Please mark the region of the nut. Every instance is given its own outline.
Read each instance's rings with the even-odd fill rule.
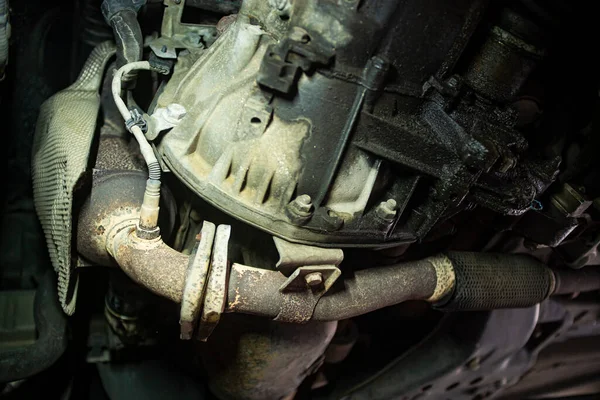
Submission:
[[[311,273],[310,273],[305,276],[305,280],[308,286],[312,288],[316,288],[323,284],[323,277],[321,273],[319,272],[313,272]]]
[[[312,200],[310,196],[306,194],[298,196],[295,200],[295,202],[298,207],[298,210],[304,212],[310,212],[312,208]]]
[[[389,199],[386,201],[380,203],[376,210],[376,215],[385,221],[393,221],[397,214],[397,202],[393,199]]]
[[[291,221],[298,224],[306,222],[312,215],[314,210],[311,197],[307,194],[303,194],[295,198],[293,201],[288,204],[286,212]]]
[[[446,81],[447,86],[453,89],[458,88],[460,82],[457,76],[452,76]]]

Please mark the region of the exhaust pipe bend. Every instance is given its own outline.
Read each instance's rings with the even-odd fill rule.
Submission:
[[[116,234],[113,240],[113,245],[106,248],[124,272],[134,281],[156,294],[178,303],[181,303],[189,257],[173,249],[163,242],[161,237],[149,240],[140,238],[136,235],[136,227],[131,225]]]

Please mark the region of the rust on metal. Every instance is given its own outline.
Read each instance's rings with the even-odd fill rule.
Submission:
[[[201,230],[200,241],[196,253],[189,265],[186,276],[181,305],[180,315],[181,339],[188,340],[192,337],[201,309],[205,291],[205,286],[210,267],[210,263],[213,243],[215,235],[215,225],[205,220]]]
[[[384,307],[410,300],[426,300],[434,294],[437,282],[436,270],[428,259],[418,261],[408,262],[391,266],[366,269],[354,272],[354,276],[344,280],[340,288],[330,292],[320,298],[310,319],[320,321],[329,321],[352,318]],[[287,294],[275,289],[283,286],[287,279],[279,272],[260,269],[237,264],[233,264],[231,271],[228,292],[228,301],[226,312],[235,312],[266,316],[273,318],[278,316],[284,307],[290,307],[283,311],[301,320],[305,312],[299,311],[295,303],[288,300],[288,305],[284,305]],[[308,295],[309,291],[303,291],[299,295]]]
[[[456,279],[456,278],[452,262],[446,255],[441,254],[437,256],[429,257],[427,260],[431,263],[435,270],[437,279],[436,280],[436,287],[434,293],[426,300],[432,303],[438,302],[453,291]]]
[[[227,295],[228,271],[228,247],[231,228],[229,225],[219,225],[217,228],[212,255],[210,271],[204,301],[197,337],[199,340],[206,341],[218,323],[225,308]]]
[[[118,264],[129,277],[152,292],[178,303],[181,303],[186,272],[189,261],[189,257],[176,251],[165,244],[161,238],[150,240],[139,239],[135,234],[135,229],[132,225],[129,229],[124,229],[115,240],[113,249],[109,249]]]
[[[139,216],[141,201],[143,197],[145,181],[145,175],[138,171],[119,171],[117,172],[97,172],[93,180],[91,193],[81,209],[77,226],[77,250],[88,260],[100,265],[109,266],[114,265],[114,261],[106,249],[119,227],[135,225]]]
[[[336,266],[328,265],[321,265],[319,266],[309,266],[297,268],[295,272],[282,284],[279,290],[283,295],[280,311],[274,320],[285,322],[298,323],[307,323],[312,317],[313,312],[319,300],[331,287],[342,273]],[[316,283],[317,274],[319,277],[319,284],[311,285],[311,282]]]

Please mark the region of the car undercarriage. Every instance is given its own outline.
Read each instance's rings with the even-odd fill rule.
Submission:
[[[599,60],[590,44],[597,43],[596,8],[592,2],[553,0],[25,0],[0,2],[0,111],[2,118],[4,183],[0,241],[0,397],[75,399],[392,399],[591,399],[600,397],[600,266],[600,137]]]

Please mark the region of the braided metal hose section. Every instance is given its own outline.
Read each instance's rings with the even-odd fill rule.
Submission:
[[[437,304],[437,308],[446,311],[456,311],[487,310],[503,308],[516,308],[532,306],[543,301],[554,292],[555,280],[553,272],[546,266],[530,256],[498,254],[459,252],[451,253],[446,256],[451,260],[456,280],[453,293],[446,299]]]

